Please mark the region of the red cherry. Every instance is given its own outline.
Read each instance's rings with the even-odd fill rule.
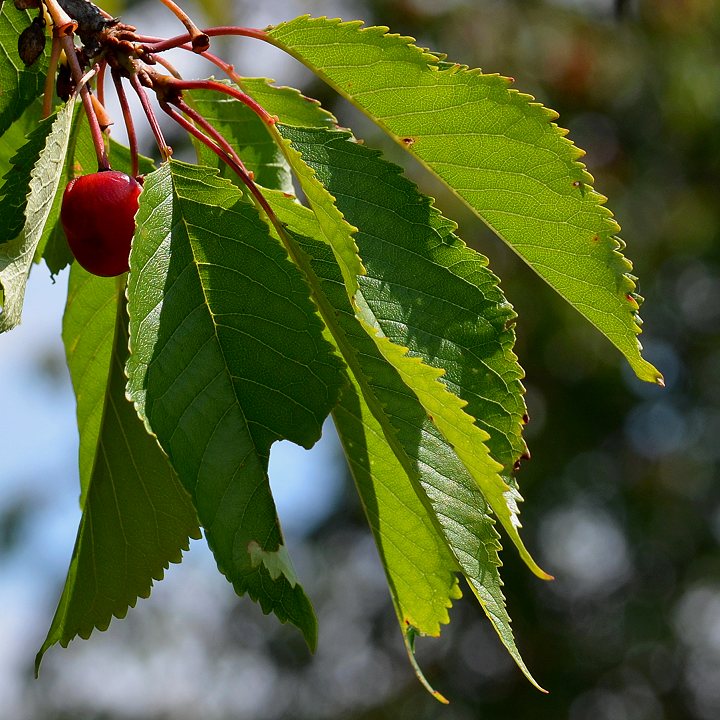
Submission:
[[[138,209],[138,197],[142,189],[136,180],[119,171],[108,170],[79,177],[69,182],[64,192],[60,216],[67,239],[74,256],[81,266],[91,273],[100,276],[117,276],[127,271],[132,237],[135,229],[134,217]]]

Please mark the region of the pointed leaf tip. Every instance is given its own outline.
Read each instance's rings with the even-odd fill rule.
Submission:
[[[415,638],[418,634],[412,625],[408,625],[405,633],[403,633],[403,640],[409,661],[415,673],[417,678],[421,684],[436,700],[442,704],[448,705],[449,701],[438,691],[434,689],[426,678],[415,657],[414,650],[414,642]]]

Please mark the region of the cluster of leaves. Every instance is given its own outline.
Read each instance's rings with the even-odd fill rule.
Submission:
[[[366,147],[314,101],[265,79],[243,79],[242,89],[279,120],[270,128],[239,101],[204,90],[192,94],[193,106],[219,129],[243,159],[282,226],[272,223],[212,153],[198,146],[198,166],[170,160],[156,169],[148,162],[127,277],[95,278],[73,263],[62,335],[78,404],[82,519],[65,588],[37,664],[48,647],[107,627],[113,616],[122,617],[202,530],[220,569],[239,594],[249,594],[266,611],[298,626],[312,649],[317,635],[315,615],[289,561],[266,473],[272,443],[283,438],[309,448],[319,439],[324,418],[332,414],[375,539],[411,660],[415,635],[438,636],[463,576],[514,659],[534,683],[517,650],[501,588],[497,520],[535,574],[548,577],[533,561],[518,535],[520,497],[514,473],[527,450],[521,432],[526,419],[521,368],[513,351],[515,315],[483,256],[466,246],[428,198],[379,152]],[[352,22],[302,17],[269,29],[265,39],[299,59],[365,113],[463,199],[490,227],[621,351],[641,379],[661,383],[661,375],[640,356],[638,307],[641,303],[610,212],[553,113],[512,88],[510,79],[466,68],[413,45],[411,39]],[[18,325],[30,266],[44,258],[53,273],[71,262],[58,220],[61,193],[68,179],[97,169],[86,123],[72,99],[48,119],[38,120],[45,67],[23,68],[16,55],[17,37],[29,18],[6,2],[0,16],[0,216],[0,332]],[[129,171],[128,152],[111,142],[112,167]]]

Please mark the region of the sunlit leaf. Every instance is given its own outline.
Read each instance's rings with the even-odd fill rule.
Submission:
[[[593,179],[578,160],[582,155],[553,121],[558,116],[529,97],[510,88],[511,80],[443,61],[411,44],[413,39],[387,33],[387,27],[362,28],[362,23],[304,17],[271,28],[268,39],[296,57],[369,115],[400,144],[434,172],[555,289],[604,334],[624,354],[640,379],[662,383],[662,375],[640,355],[638,306],[641,299],[636,293],[630,262],[622,256],[617,224],[604,204],[605,198],[592,189]]]
[[[413,628],[413,620],[422,619],[416,630],[434,635],[454,594],[451,586],[445,585],[445,593],[428,595],[434,598],[429,608],[420,609],[419,599],[409,593],[402,597],[394,577],[414,577],[417,572],[427,576],[418,586],[437,590],[447,579],[446,571],[460,568],[509,652],[531,681],[535,682],[524,663],[515,643],[501,588],[498,552],[500,545],[487,502],[476,482],[431,420],[416,396],[403,381],[398,372],[383,356],[355,315],[348,299],[340,270],[329,245],[315,238],[322,235],[317,220],[311,212],[280,194],[270,194],[270,200],[275,210],[308,256],[322,293],[336,320],[330,327],[351,371],[357,390],[355,397],[344,395],[334,414],[345,448],[389,577],[391,590],[403,631]],[[417,524],[418,542],[424,547],[432,547],[421,530],[429,530],[427,520],[434,524],[455,559],[441,569],[436,563],[447,555],[429,549],[418,565],[411,564],[416,555],[410,552],[384,553],[385,544],[411,520],[393,514],[395,504],[405,498],[405,478],[396,474],[390,479],[388,470],[395,465],[389,458],[388,449],[423,497],[432,510],[425,520],[415,504],[408,502],[408,513]],[[381,446],[378,425],[388,448]],[[376,529],[380,517],[384,524]]]
[[[61,177],[71,131],[74,104],[70,102],[55,117],[43,148],[31,172],[28,199],[24,210],[25,220],[24,226],[17,238],[0,246],[0,289],[3,293],[2,312],[0,316],[0,333],[16,326],[20,321],[28,276],[37,247],[42,237],[46,222],[51,212],[53,202]]]
[[[488,448],[507,474],[527,448],[521,436],[526,411],[520,379],[523,373],[512,350],[514,343],[514,311],[500,291],[495,276],[487,269],[487,259],[468,247],[454,235],[455,225],[443,217],[401,172],[400,168],[384,160],[379,153],[355,142],[349,133],[335,130],[298,129],[279,124],[279,131],[288,139],[332,195],[346,220],[359,229],[354,237],[366,273],[357,280],[365,303],[369,306],[383,333],[396,344],[410,349],[410,353],[445,371],[442,381],[468,403],[467,411],[489,435]]]
[[[356,229],[348,223],[338,208],[331,192],[320,180],[312,163],[328,163],[327,154],[320,143],[295,144],[290,138],[294,135],[302,136],[328,132],[316,129],[294,129],[281,127],[277,129],[286,135],[286,153],[291,166],[298,176],[326,242],[332,247],[342,273],[347,294],[358,318],[386,360],[395,367],[404,382],[416,396],[431,419],[451,446],[482,490],[485,497],[528,566],[540,577],[549,577],[534,561],[519,535],[518,502],[521,498],[516,488],[501,476],[502,466],[490,456],[486,443],[490,437],[465,410],[467,402],[456,395],[439,379],[446,373],[444,368],[426,364],[423,357],[409,355],[407,346],[390,341],[373,309],[364,297],[362,290],[362,277],[366,274],[353,236]],[[408,202],[417,204],[421,198],[409,185],[405,187]],[[387,236],[391,243],[395,225],[386,221]],[[330,171],[324,181],[330,181],[336,176]]]

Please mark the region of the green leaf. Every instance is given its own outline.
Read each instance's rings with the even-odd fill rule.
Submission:
[[[348,299],[341,271],[329,245],[315,238],[323,237],[317,220],[310,211],[278,193],[267,193],[274,210],[310,259],[311,269],[320,285],[318,292],[329,306],[335,323],[327,323],[344,355],[358,391],[355,398],[345,393],[334,415],[351,467],[386,567],[390,588],[410,653],[407,631],[418,621],[417,631],[433,634],[444,619],[444,609],[455,595],[447,584],[447,572],[460,568],[507,649],[527,677],[536,684],[521,657],[515,643],[501,588],[498,552],[500,547],[488,504],[473,478],[434,424],[412,391],[406,385],[395,368],[385,360],[355,315]],[[428,549],[431,543],[423,539],[423,516],[404,490],[406,481],[401,473],[389,474],[393,464],[381,441],[382,437],[425,505],[430,505],[424,520],[430,519],[455,558],[441,569],[436,563],[437,557],[428,551],[422,558],[398,545],[398,552],[384,552],[388,542],[405,537],[405,523],[414,519],[419,544]],[[400,593],[397,577],[407,578],[434,600],[430,608],[422,608],[422,598]],[[396,510],[396,502],[407,501],[408,518]],[[447,595],[435,594],[445,583]],[[415,574],[425,575],[425,582],[420,582]]]
[[[402,466],[406,474],[418,479],[434,508],[418,512],[417,494],[411,516],[448,525],[441,530],[502,640],[525,673],[532,679],[523,663],[515,645],[497,571],[499,546],[486,503],[475,482],[428,418],[425,410],[382,357],[350,312],[350,330],[341,330],[333,320],[343,302],[349,307],[345,287],[335,278],[327,283],[340,294],[330,308],[325,297],[326,288],[318,289],[316,273],[331,267],[338,268],[328,246],[316,244],[312,247],[302,246],[319,264],[320,269],[302,264],[302,253],[292,252],[310,278],[316,299],[323,308],[323,314],[353,373],[353,379],[374,396],[372,413],[359,393],[346,393],[334,414],[343,441],[348,451],[348,455],[360,494],[367,508],[383,507],[383,518],[397,518],[398,502],[405,502],[406,513],[414,504],[395,486],[402,476],[395,473],[391,484],[381,469]],[[446,565],[431,553],[424,556],[426,564],[410,566],[404,558],[414,556],[404,548],[395,553],[385,553],[378,512],[367,514],[385,563],[394,603],[407,640],[411,631],[436,635],[456,592],[454,584],[448,584],[449,573],[458,566],[453,558]],[[314,172],[324,164],[319,160],[312,169],[292,143],[285,141],[286,154],[316,212],[318,223],[313,225],[304,209],[281,194],[266,193],[281,219],[293,229],[310,237],[323,237],[341,251],[343,274],[351,289],[358,290],[357,274],[364,272],[351,236],[354,230],[343,218]],[[428,208],[427,200],[420,200],[415,188],[398,180],[396,167],[386,165],[379,174],[393,176],[401,188],[401,202],[423,206],[426,218],[425,240],[441,238],[450,245],[448,265],[459,260],[468,267],[453,270],[465,285],[472,282],[490,307],[495,302],[495,317],[504,319],[489,326],[505,340],[496,343],[501,350],[510,386],[520,373],[511,350],[512,334],[503,324],[514,316],[495,286],[496,280],[486,269],[486,261],[464,247],[460,241],[449,235],[453,225]],[[434,599],[426,608],[416,595],[413,604],[408,596],[400,597],[396,577],[410,577],[414,573],[422,574],[429,592],[424,595]],[[379,387],[373,386],[372,374],[358,364],[366,361],[382,367]],[[390,435],[390,451],[370,428],[380,415],[382,432]],[[411,269],[416,259],[411,251],[408,257],[399,252],[398,268],[407,260]],[[382,408],[399,404],[402,410],[388,416]],[[506,393],[519,399],[522,408],[521,387],[517,381],[514,392]],[[289,136],[298,130],[280,125],[279,131]],[[308,141],[302,150],[312,156],[312,142]],[[298,238],[287,236],[284,241],[297,246]],[[404,446],[398,447],[397,432],[402,435]],[[329,255],[318,261],[318,249]],[[444,485],[438,488],[437,477],[444,478]],[[377,174],[377,167],[361,170]],[[416,213],[407,224],[419,221]],[[402,530],[394,537],[408,537]],[[426,544],[419,538],[421,545],[427,549],[432,542]],[[381,255],[388,249],[377,246]],[[353,346],[360,348],[356,358]],[[429,438],[427,442],[418,442],[422,437]],[[341,136],[340,141],[347,142],[347,136]],[[435,531],[435,543],[441,536]],[[432,539],[432,530],[425,525]],[[430,517],[437,512],[435,521]]]
[[[392,597],[403,632],[411,628],[422,634],[439,636],[441,623],[449,622],[447,611],[453,598],[461,596],[453,570],[457,565],[434,526],[432,520],[401,465],[384,439],[381,427],[370,412],[355,382],[352,388],[347,389],[334,413],[334,418],[387,573]],[[270,112],[282,116],[284,120],[291,118],[300,126],[332,126],[334,118],[326,114],[309,115],[306,108],[318,108],[296,92],[263,83],[257,88],[242,87]],[[243,115],[247,109],[240,103],[231,99],[223,104],[229,118],[235,113]],[[232,142],[236,150],[247,157],[243,152],[246,135],[232,133]],[[253,113],[252,117],[259,123],[258,133],[270,138],[266,128]],[[228,136],[228,127],[215,120],[214,124]],[[206,107],[196,97],[196,106],[206,114]],[[309,232],[319,234],[318,228],[311,226]],[[294,202],[289,207],[299,208]]]
[[[80,444],[81,503],[83,512],[68,575],[53,623],[36,660],[36,673],[46,649],[58,642],[65,647],[77,635],[87,639],[94,628],[106,630],[113,616],[123,618],[139,597],[148,597],[154,580],[161,580],[170,562],[180,562],[182,549],[188,549],[189,537],[200,537],[195,511],[188,496],[154,438],[148,434],[130,402],[126,399],[124,367],[128,352],[128,335],[124,296],[124,278],[97,278],[76,265],[71,271],[67,306],[63,324],[63,338],[76,397]]]
[[[0,137],[4,134],[26,109],[43,91],[45,74],[47,70],[47,48],[44,57],[40,59],[30,68],[26,68],[18,56],[17,45],[19,34],[30,24],[31,18],[29,12],[17,10],[11,2],[6,2],[0,11]]]
[[[29,133],[26,141],[10,160],[10,168],[4,176],[2,187],[0,187],[0,216],[4,220],[0,226],[0,243],[6,243],[16,238],[24,228],[26,219],[25,211],[27,206],[33,170],[45,148],[48,136],[52,129],[55,116],[51,116],[43,120],[39,121]]]
[[[115,356],[121,351],[122,333],[118,333],[118,309],[121,304],[119,283],[116,279],[95,277],[77,265],[72,268],[69,281],[67,305],[63,322],[63,339],[77,403],[76,413],[79,432],[79,447],[80,507],[85,508],[102,431],[111,373]]]
[[[298,180],[311,208],[317,219],[320,234],[331,247],[340,268],[348,296],[352,303],[359,289],[358,278],[366,273],[360,259],[354,237],[357,229],[348,223],[338,209],[332,196],[319,180],[307,161],[293,145],[291,141],[283,136],[279,127],[275,126],[274,131]]]
[[[512,350],[516,335],[511,327],[516,315],[498,287],[498,279],[488,270],[486,258],[469,248],[453,233],[457,226],[443,217],[402,173],[400,168],[382,159],[381,154],[356,142],[348,132],[311,129],[299,129],[278,125],[279,132],[288,139],[332,195],[346,220],[359,228],[354,238],[367,273],[358,280],[364,302],[370,307],[381,330],[395,344],[409,348],[411,354],[444,371],[443,382],[468,404],[466,410],[489,435],[488,446],[494,459],[501,463],[506,474],[512,473],[514,465],[527,450],[521,435],[525,416],[524,389],[519,379],[524,375]]]
[[[73,116],[73,103],[69,102],[56,116],[46,140],[44,148],[33,168],[29,185],[29,192],[25,213],[26,218],[23,230],[17,238],[0,246],[0,284],[3,295],[3,311],[0,317],[0,333],[12,329],[20,322],[26,284],[35,253],[52,208],[52,202],[58,187],[67,150]]]
[[[557,291],[603,333],[624,354],[640,379],[662,383],[662,375],[640,355],[638,306],[641,300],[630,272],[632,265],[621,254],[622,243],[616,237],[619,227],[604,204],[606,199],[592,189],[593,179],[579,160],[583,153],[564,137],[566,132],[552,122],[558,115],[511,88],[509,79],[441,61],[439,57],[413,46],[411,38],[387,34],[387,27],[361,28],[362,22],[345,22],[305,16],[270,29],[267,39],[301,61],[372,118],[400,144],[436,174]]]
[[[323,152],[322,147],[312,143],[301,147],[310,154],[305,158],[292,141],[285,139],[285,146],[288,159],[299,178],[326,241],[332,248],[341,270],[347,293],[359,319],[385,359],[396,368],[403,381],[415,394],[433,421],[480,487],[484,495],[529,568],[541,578],[550,578],[532,559],[518,533],[519,524],[517,503],[521,498],[515,487],[500,476],[501,467],[490,455],[486,443],[491,436],[476,425],[473,417],[465,412],[466,402],[453,393],[439,380],[445,373],[444,368],[426,365],[421,358],[409,355],[407,346],[392,343],[384,333],[377,317],[360,290],[360,278],[365,272],[352,235],[356,229],[349,225],[335,204],[335,198],[320,181],[312,165],[312,152]],[[309,129],[304,131],[283,127],[275,128],[290,137],[296,134],[315,135],[326,131]],[[395,229],[391,223],[386,229],[392,239]],[[332,181],[334,176],[330,172],[325,179]],[[417,204],[419,196],[416,192],[414,200]]]
[[[453,599],[461,596],[454,570],[457,564],[435,528],[430,514],[423,504],[400,463],[385,440],[380,426],[371,413],[356,384],[346,390],[334,412],[334,418],[386,571],[397,616],[404,634],[410,629],[424,635],[440,635],[440,624],[449,622],[448,610]],[[223,116],[206,101],[214,95],[195,93],[194,104],[228,138],[257,178],[261,177],[258,166],[247,152],[248,137],[271,139],[264,124],[242,104],[232,99],[222,100]],[[307,107],[317,110],[318,106],[294,91],[267,85],[265,81],[257,81],[255,87],[244,81],[241,87],[269,111],[302,126],[332,126],[335,118],[323,112],[308,113]],[[254,130],[233,130],[232,117],[244,117]],[[291,185],[276,189],[293,191]],[[271,140],[273,148],[279,153],[276,143]],[[281,163],[287,164],[280,152]]]
[[[262,121],[252,109],[232,98],[214,91],[198,91],[192,93],[193,106],[232,144],[259,185],[293,194],[294,190],[290,169],[284,156]],[[303,96],[294,88],[270,86],[271,81],[263,78],[243,78],[240,88],[263,106],[269,113],[282,117],[284,122],[303,127],[329,127],[335,122],[334,117],[322,109],[317,102]],[[241,182],[215,154],[203,145],[199,145],[199,156],[202,163],[212,167],[217,166],[223,175],[237,183]]]
[[[333,115],[322,107],[318,101],[303,95],[295,88],[274,85],[272,80],[261,78],[243,78],[240,87],[265,109],[270,114],[278,117],[283,123],[298,127],[321,127],[330,128],[334,127],[337,121]]]
[[[519,536],[518,503],[521,498],[515,487],[507,483],[500,473],[503,467],[491,458],[486,443],[490,436],[474,424],[474,419],[464,411],[466,403],[449,391],[439,381],[444,371],[423,364],[421,360],[408,355],[406,348],[399,347],[383,336],[375,335],[375,342],[384,358],[396,368],[403,381],[415,394],[432,421],[477,483],[490,506],[527,565],[539,578],[552,579],[535,562]]]
[[[421,419],[426,421],[426,415],[414,396],[398,378],[395,370],[386,363],[354,315],[347,296],[341,273],[330,246],[316,239],[322,236],[315,214],[278,193],[268,193],[267,198],[305,257],[310,259],[310,274],[315,292],[331,309],[332,324],[329,331],[348,363],[351,382],[333,413],[334,421],[385,570],[392,599],[411,663],[420,681],[438,700],[445,701],[428,683],[414,658],[414,649],[407,640],[411,634],[439,636],[441,624],[449,622],[448,609],[461,594],[454,572],[458,566],[436,526],[433,510],[426,507],[427,499],[415,484],[417,477],[412,462],[398,446],[394,425],[380,398],[386,388],[385,401],[417,410]]]
[[[341,363],[322,336],[323,325],[315,313],[305,280],[252,206],[243,200],[239,190],[208,169],[171,162],[146,179],[131,258],[129,293],[131,356],[128,364],[129,392],[139,412],[158,437],[194,501],[219,567],[240,594],[248,592],[264,609],[299,627],[312,648],[316,641],[316,621],[309,602],[287,565],[283,540],[267,478],[270,444],[283,437],[309,448],[320,436],[323,420],[336,403],[344,377]]]
[[[448,610],[454,600],[462,596],[455,574],[457,563],[435,526],[432,514],[424,505],[402,464],[385,438],[382,425],[374,416],[363,396],[361,387],[353,375],[353,384],[343,395],[339,404],[333,412],[333,418],[386,573],[392,600],[403,635],[411,631],[421,635],[440,636],[440,625],[449,622]],[[418,666],[413,663],[418,676],[431,693],[436,694],[425,680]]]
[[[35,127],[40,119],[41,109],[41,103],[37,102],[30,105],[22,114],[18,120],[13,123],[4,135],[0,136],[0,177],[4,178],[12,166],[11,160],[26,142],[27,136]],[[0,184],[0,193],[2,190],[2,186],[3,180]]]

